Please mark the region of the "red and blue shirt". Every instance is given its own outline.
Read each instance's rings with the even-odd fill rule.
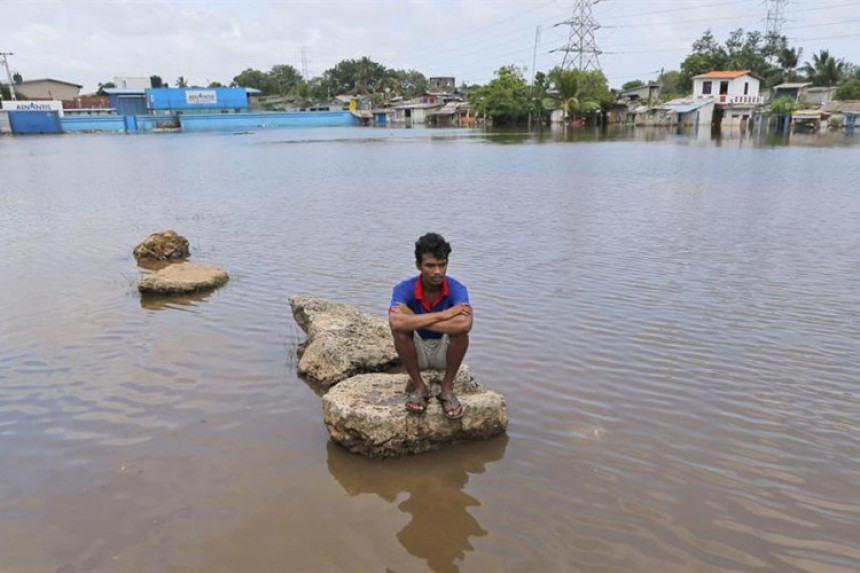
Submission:
[[[443,279],[441,292],[432,301],[425,297],[420,275],[407,279],[396,285],[393,290],[390,307],[400,304],[405,304],[414,314],[423,314],[433,312],[440,312],[462,303],[470,304],[467,287],[452,277],[447,276]],[[433,338],[441,338],[443,334],[420,328],[417,333],[424,339]]]

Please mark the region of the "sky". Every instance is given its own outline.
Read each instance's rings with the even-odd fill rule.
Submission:
[[[99,83],[118,77],[146,77],[157,74],[172,86],[181,75],[192,85],[207,85],[211,80],[227,84],[245,68],[267,71],[274,65],[289,64],[308,77],[316,77],[343,60],[365,56],[390,68],[418,70],[427,76],[454,76],[457,83],[484,84],[492,79],[496,70],[505,65],[519,65],[528,80],[534,71],[546,71],[562,63],[569,36],[575,0],[15,0],[0,0],[0,52],[12,52],[8,65],[26,80],[52,78],[84,85],[83,94],[95,91]],[[677,69],[695,41],[709,28],[722,44],[734,28],[765,31],[767,0],[598,0],[593,7],[593,19],[601,26],[595,33],[601,67],[613,88],[633,79],[655,80],[661,69]],[[786,0],[782,33],[789,37],[791,45],[803,48],[802,63],[824,48],[836,57],[860,65],[860,0]]]

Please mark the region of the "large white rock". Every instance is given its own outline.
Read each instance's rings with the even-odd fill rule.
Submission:
[[[445,417],[439,401],[431,397],[427,410],[423,414],[408,412],[405,408],[405,388],[409,377],[405,374],[366,374],[354,376],[339,383],[328,391],[323,397],[324,422],[333,440],[349,450],[370,457],[389,457],[421,453],[436,449],[444,444],[464,440],[484,439],[504,433],[507,426],[507,409],[503,396],[475,382],[468,367],[463,365],[455,378],[454,390],[465,409],[464,416],[458,420],[451,420]],[[443,372],[430,370],[422,373],[434,396],[438,393]]]
[[[294,318],[307,336],[307,340],[299,352],[298,372],[326,386],[330,386],[355,374],[382,371],[397,363],[398,359],[387,320],[362,311],[352,306],[319,298],[295,294],[289,300]]]
[[[183,294],[212,289],[221,286],[227,282],[228,274],[226,270],[214,265],[184,262],[170,265],[159,270],[143,276],[139,285],[139,290],[144,293],[163,294]]]

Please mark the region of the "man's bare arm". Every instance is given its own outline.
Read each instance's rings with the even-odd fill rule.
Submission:
[[[426,329],[435,332],[445,334],[464,334],[470,332],[473,322],[473,316],[471,307],[468,307],[470,312],[459,314],[452,318],[434,323]]]
[[[463,304],[438,312],[415,315],[405,304],[398,304],[389,309],[389,323],[392,330],[396,332],[409,332],[420,329],[427,329],[439,332],[449,332],[448,328],[453,328],[457,331],[449,333],[460,333],[465,326],[458,317],[467,315],[471,316],[471,307]],[[452,320],[458,321],[450,324],[443,324]],[[469,329],[472,322],[469,318]],[[446,330],[435,330],[440,327]]]

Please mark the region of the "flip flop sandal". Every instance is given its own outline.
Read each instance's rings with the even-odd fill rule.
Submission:
[[[417,391],[408,393],[405,407],[408,412],[418,414],[426,412],[428,404],[429,396],[426,392],[419,392]]]
[[[464,414],[465,410],[457,398],[453,391],[439,393],[436,397],[442,405],[443,412],[446,418],[454,420],[462,418]],[[447,403],[447,408],[445,407],[445,403]]]

